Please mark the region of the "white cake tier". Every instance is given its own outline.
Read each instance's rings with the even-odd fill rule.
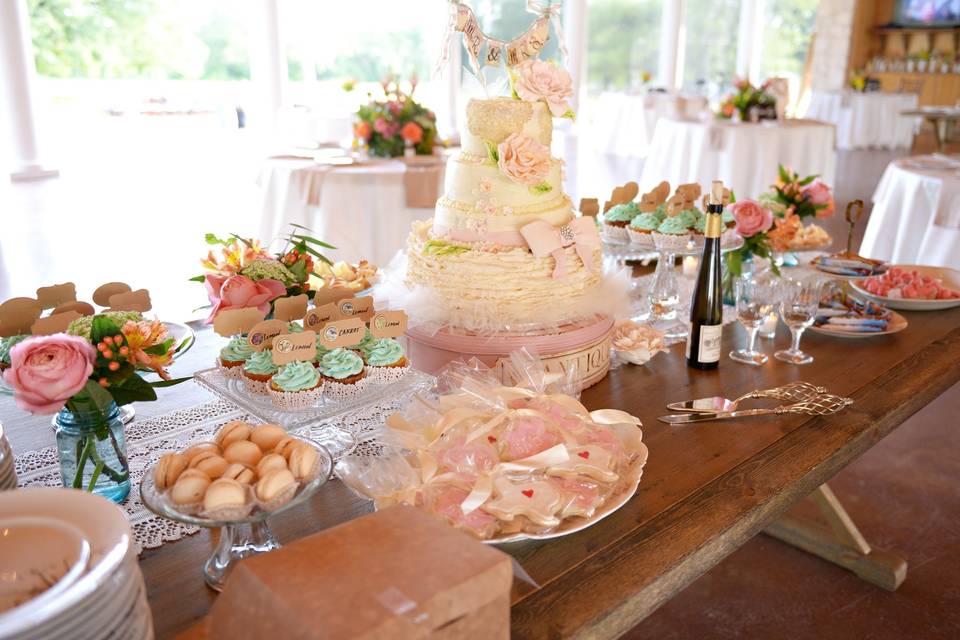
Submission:
[[[435,239],[429,232],[430,222],[415,223],[408,240],[406,281],[410,287],[422,287],[431,293],[431,314],[443,319],[445,323],[474,330],[505,329],[505,325],[554,325],[590,317],[603,309],[603,301],[595,299],[601,270],[601,250],[594,251],[591,269],[585,266],[573,247],[565,248],[566,274],[561,278],[554,278],[556,263],[552,256],[537,258],[528,249],[519,247],[501,247],[493,249],[476,243],[443,241],[438,248]]]
[[[467,104],[467,122],[461,133],[461,147],[465,153],[485,157],[487,153],[486,140],[498,144],[513,133],[521,133],[533,138],[549,148],[552,140],[552,117],[544,102],[528,102],[504,97],[486,100],[472,99]]]

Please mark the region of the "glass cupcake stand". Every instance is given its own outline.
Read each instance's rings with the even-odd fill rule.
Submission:
[[[209,518],[199,514],[193,515],[176,510],[157,488],[154,481],[155,464],[145,471],[140,487],[142,501],[149,510],[162,517],[186,524],[207,528],[220,528],[219,539],[213,553],[204,565],[203,574],[208,587],[220,592],[229,573],[240,559],[277,549],[281,547],[267,525],[267,519],[301,504],[309,498],[333,476],[334,459],[324,446],[313,440],[298,436],[302,440],[315,447],[319,454],[319,468],[314,478],[298,487],[296,493],[289,501],[270,511],[255,506],[250,514],[242,518],[230,519]]]
[[[628,260],[648,261],[654,257],[658,262],[648,293],[643,297],[643,288],[639,283],[640,278],[633,278],[633,290],[635,315],[632,319],[639,322],[647,322],[664,333],[666,338],[673,341],[685,339],[689,331],[686,323],[679,319],[680,289],[675,261],[678,256],[685,257],[690,256],[701,257],[703,249],[703,236],[671,236],[663,234],[652,234],[651,243],[641,245],[634,243],[615,244],[604,241],[603,248],[605,256],[624,264]],[[721,238],[721,252],[725,253],[741,248],[744,243],[743,238],[731,231],[726,231]]]

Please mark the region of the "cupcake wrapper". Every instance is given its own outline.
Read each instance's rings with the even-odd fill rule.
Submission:
[[[353,384],[345,384],[336,382],[329,380],[324,380],[324,394],[326,398],[341,399],[345,399],[355,397],[363,392],[369,379],[365,377]]]
[[[389,384],[397,382],[403,378],[408,372],[410,368],[408,365],[400,367],[383,367],[367,365],[365,368],[366,378],[374,384]]]
[[[652,233],[643,233],[635,231],[628,227],[628,235],[631,244],[643,248],[655,249],[655,245]]]
[[[265,395],[269,393],[269,382],[264,382],[251,379],[243,375],[243,382],[246,390],[254,394],[261,395]]]
[[[229,379],[240,380],[244,377],[242,373],[242,366],[228,367],[223,366],[219,358],[216,358],[216,365],[224,376]]]
[[[686,251],[691,238],[690,234],[676,235],[653,232],[655,246],[658,250],[673,251]]]
[[[621,227],[604,224],[602,226],[602,234],[604,239],[616,243],[623,243],[629,241],[628,230],[628,226]]]
[[[321,400],[325,385],[323,384],[315,389],[307,391],[287,392],[277,391],[271,388],[267,391],[274,406],[282,410],[300,410],[312,407]]]

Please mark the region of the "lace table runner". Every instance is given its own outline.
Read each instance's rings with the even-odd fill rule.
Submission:
[[[230,420],[239,419],[255,423],[260,421],[228,402],[217,400],[152,418],[136,419],[125,427],[125,433],[131,480],[130,494],[121,506],[131,524],[138,553],[145,548],[156,548],[167,542],[178,540],[199,530],[197,526],[183,524],[154,515],[141,503],[139,485],[145,471],[166,453],[183,450],[192,443],[211,439],[218,428]],[[387,416],[401,408],[409,397],[400,395],[372,405],[349,411],[295,431],[299,435],[324,440],[319,434],[330,429],[347,429],[358,444],[354,455],[378,455],[377,442]],[[15,467],[20,486],[62,486],[56,446],[22,453],[15,460]]]

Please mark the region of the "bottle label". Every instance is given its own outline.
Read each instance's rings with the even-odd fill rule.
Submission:
[[[704,236],[708,238],[717,238],[721,237],[723,228],[722,217],[719,213],[706,213],[707,217],[705,227]]]
[[[721,344],[722,325],[701,325],[699,337],[700,341],[699,347],[698,358],[699,362],[704,363],[718,362],[720,358]]]

